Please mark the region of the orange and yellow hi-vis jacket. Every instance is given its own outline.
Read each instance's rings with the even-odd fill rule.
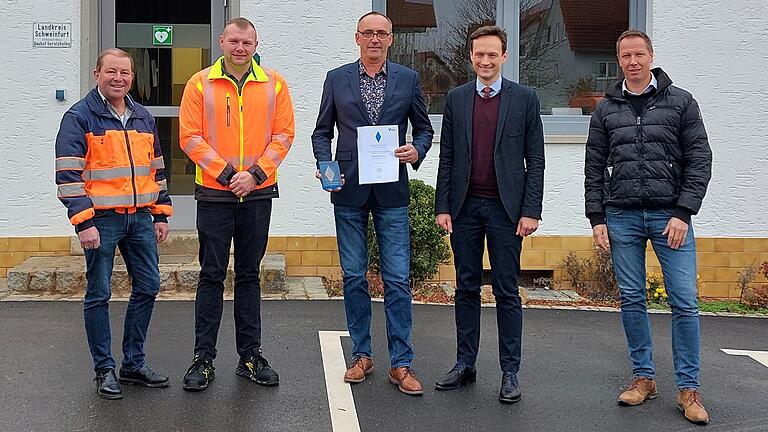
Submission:
[[[292,104],[287,84],[278,73],[261,67],[254,61],[241,89],[224,69],[222,56],[211,66],[193,75],[186,84],[179,112],[180,146],[196,165],[196,181],[195,199],[207,201],[238,201],[237,197],[231,192],[228,186],[233,174],[246,170],[253,175],[257,183],[256,189],[246,196],[245,200],[274,197],[278,196],[277,183],[277,168],[287,155],[294,138],[294,117]]]
[[[93,218],[97,210],[113,210],[123,213],[132,213],[141,208],[148,208],[154,217],[155,222],[166,222],[173,212],[164,174],[164,162],[153,116],[141,105],[126,97],[126,103],[132,112],[125,126],[114,116],[95,87],[84,98],[69,109],[63,117],[55,143],[56,161],[56,182],[58,186],[58,198],[67,207],[69,219],[78,232],[93,226]]]

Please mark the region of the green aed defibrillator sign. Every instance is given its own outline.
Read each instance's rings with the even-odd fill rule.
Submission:
[[[173,40],[173,26],[169,25],[153,25],[152,32],[152,40],[154,46],[172,46]]]

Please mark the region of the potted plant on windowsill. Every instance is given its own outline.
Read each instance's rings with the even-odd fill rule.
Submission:
[[[581,108],[583,113],[586,114],[593,112],[603,96],[603,92],[594,91],[594,82],[592,78],[588,77],[580,77],[571,82],[567,90],[569,101],[569,107],[576,108]]]

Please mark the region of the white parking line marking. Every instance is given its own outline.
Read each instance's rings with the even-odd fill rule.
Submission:
[[[333,432],[359,432],[360,428],[353,398],[351,386],[343,381],[343,376],[346,370],[346,366],[340,337],[348,337],[349,333],[345,331],[319,331],[319,337],[328,399]]]
[[[753,351],[743,350],[725,349],[721,349],[721,351],[729,355],[740,356],[746,356],[751,358],[767,367],[768,367],[768,351]]]

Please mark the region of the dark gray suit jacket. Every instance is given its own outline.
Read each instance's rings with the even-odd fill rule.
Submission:
[[[328,72],[323,88],[321,103],[316,125],[312,138],[314,156],[318,162],[331,160],[331,142],[334,137],[334,126],[338,131],[338,135],[335,157],[345,178],[345,184],[341,191],[332,193],[331,200],[335,205],[364,206],[371,193],[375,194],[378,204],[384,207],[401,207],[409,205],[408,178],[406,164],[400,164],[399,178],[398,182],[360,185],[357,162],[357,127],[371,125],[361,95],[358,62],[353,62]],[[378,121],[378,125],[398,125],[400,146],[406,145],[406,133],[409,120],[412,126],[413,145],[418,152],[418,161],[411,165],[417,170],[431,146],[434,132],[429,119],[421,91],[417,71],[387,60],[387,80],[385,97]]]
[[[538,98],[532,89],[503,78],[501,93],[494,97],[501,97],[493,157],[500,198],[507,213],[512,221],[517,222],[521,216],[541,219],[545,162],[543,132]],[[473,108],[477,82],[473,80],[448,92],[441,133],[435,209],[436,214],[447,213],[454,219],[458,216],[466,197],[470,179],[472,162]]]

